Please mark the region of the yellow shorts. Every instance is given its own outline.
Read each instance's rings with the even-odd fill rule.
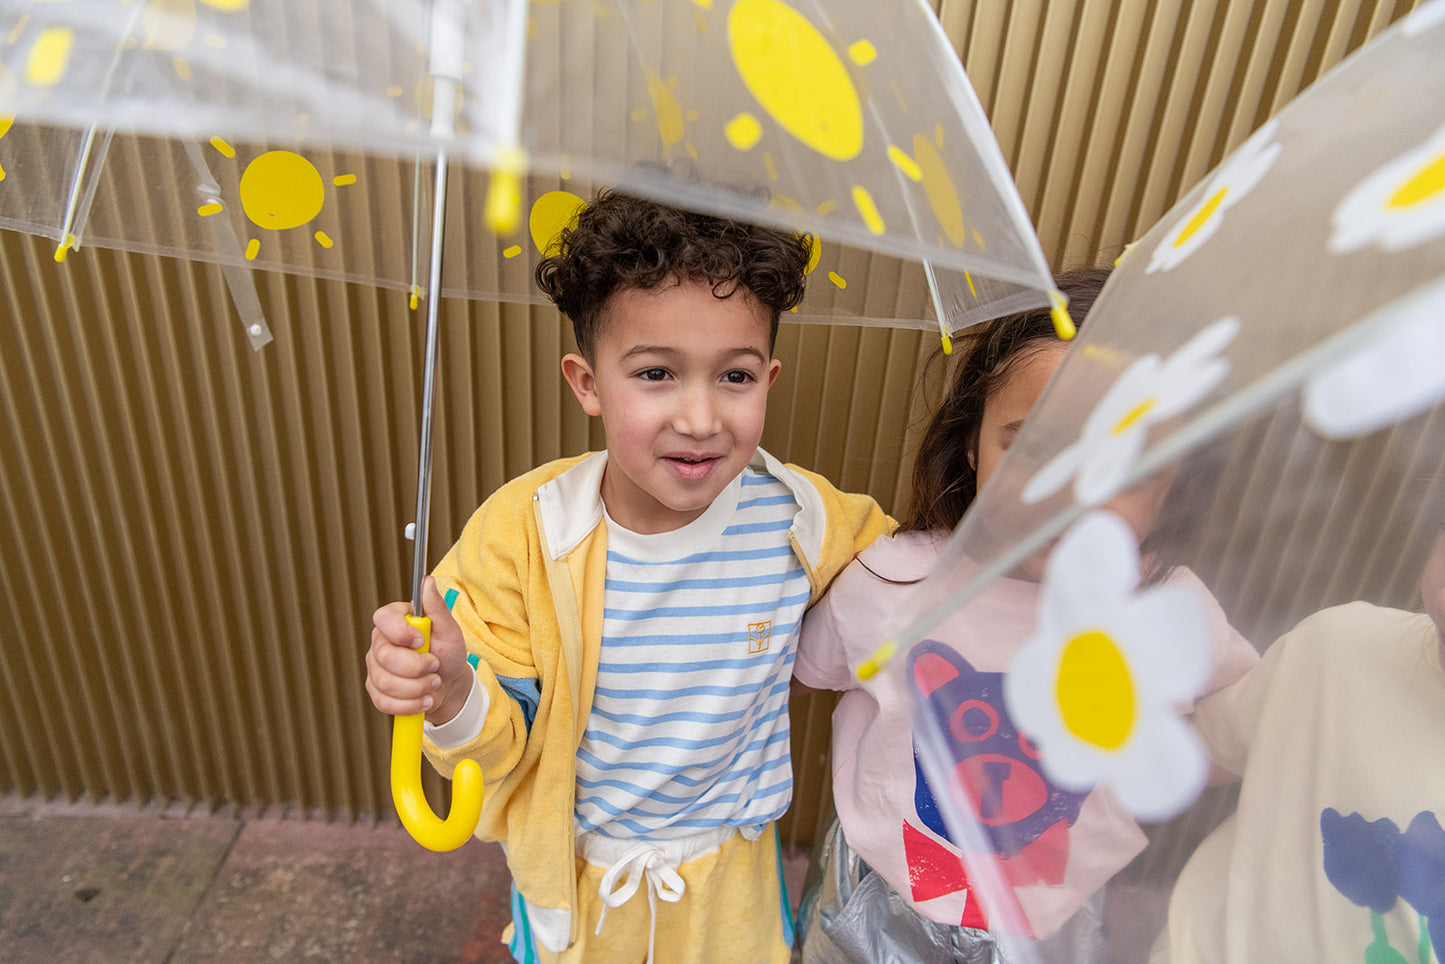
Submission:
[[[520,964],[641,962],[646,959],[651,931],[656,964],[788,964],[794,937],[794,924],[783,878],[780,845],[774,823],[753,842],[736,833],[716,850],[682,864],[676,869],[686,886],[678,902],[657,901],[655,925],[645,884],[623,905],[607,909],[600,935],[595,933],[604,904],[599,891],[606,868],[577,859],[580,936],[576,944],[558,955],[530,939],[524,905],[513,892],[513,924],[503,936]]]

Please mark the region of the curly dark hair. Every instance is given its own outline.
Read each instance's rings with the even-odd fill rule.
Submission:
[[[900,524],[899,531],[955,528],[977,494],[977,474],[971,459],[977,445],[986,402],[1005,383],[1015,363],[1036,345],[1057,340],[1049,308],[1044,307],[1001,318],[968,330],[966,353],[954,371],[943,398],[920,440],[914,465],[910,511]],[[1054,285],[1068,297],[1071,316],[1081,324],[1110,274],[1109,268],[1076,268],[1057,275]]]
[[[576,225],[563,231],[535,270],[538,285],[572,322],[578,349],[587,360],[593,361],[603,309],[611,295],[622,289],[652,289],[674,278],[709,284],[717,298],[727,298],[741,288],[768,308],[771,317],[770,350],[775,343],[780,314],[801,302],[812,242],[808,237],[710,215],[694,213],[612,190],[604,190],[578,214]]]

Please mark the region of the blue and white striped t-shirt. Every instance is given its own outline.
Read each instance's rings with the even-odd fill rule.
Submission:
[[[602,647],[594,703],[577,756],[577,828],[617,838],[675,839],[720,826],[757,827],[784,814],[792,791],[787,702],[798,628],[811,592],[805,570],[790,546],[789,529],[799,506],[786,486],[772,476],[747,468],[698,519],[679,530],[643,536],[609,523]]]

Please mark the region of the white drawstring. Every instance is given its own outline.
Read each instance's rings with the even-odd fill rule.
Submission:
[[[670,863],[664,850],[650,843],[644,843],[631,848],[607,869],[599,886],[599,895],[604,903],[595,933],[600,934],[608,909],[621,906],[633,897],[642,881],[646,880],[650,914],[649,947],[647,961],[651,964],[653,957],[656,917],[656,901],[678,902],[685,892],[685,883],[678,873],[675,865]],[[627,876],[619,887],[618,880],[624,872]]]

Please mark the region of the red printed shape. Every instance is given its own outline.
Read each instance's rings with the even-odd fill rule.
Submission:
[[[936,653],[926,653],[915,660],[913,667],[915,685],[921,695],[927,697],[940,687],[950,682],[959,676],[958,669],[946,659]]]
[[[1065,820],[1060,820],[1023,848],[1019,853],[1004,861],[1005,873],[1015,886],[1045,885],[1054,886],[1062,885],[1068,861],[1070,828]]]
[[[912,901],[919,903],[962,891],[968,891],[963,913],[959,922],[961,926],[985,929],[989,927],[988,918],[978,897],[978,890],[969,877],[959,856],[905,821],[902,826],[905,851],[910,879]],[[997,895],[998,900],[1011,902],[1014,916],[1022,921],[1024,917],[1011,888],[1004,894]],[[1034,936],[1026,930],[1024,936]]]
[[[971,800],[981,822],[989,826],[1006,826],[1023,820],[1040,809],[1048,800],[1049,788],[1037,772],[1017,759],[993,753],[981,753],[966,758],[957,764],[955,770],[957,779]]]
[[[920,902],[957,892],[968,885],[960,858],[936,841],[908,823],[903,823],[903,836],[913,901]]]

